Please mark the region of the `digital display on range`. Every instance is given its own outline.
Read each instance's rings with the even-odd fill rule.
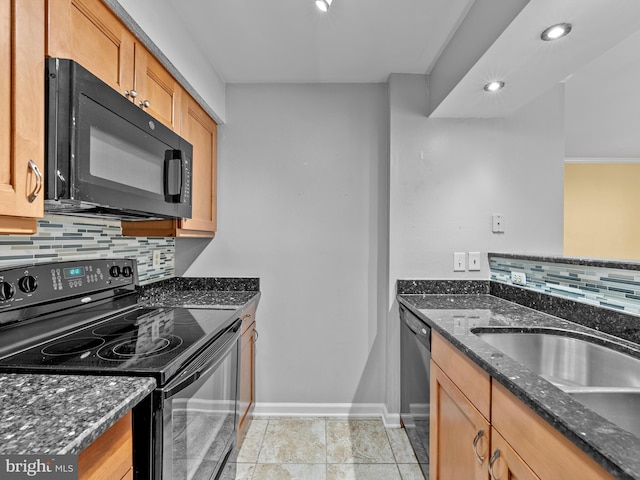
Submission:
[[[64,268],[63,270],[64,278],[67,279],[71,279],[75,278],[84,277],[85,275],[85,271],[84,267],[74,267],[72,268]]]

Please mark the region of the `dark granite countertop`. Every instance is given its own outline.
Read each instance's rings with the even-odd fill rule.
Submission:
[[[139,287],[139,296],[138,301],[153,305],[185,307],[227,308],[235,306],[239,308],[252,301],[257,301],[260,295],[258,278],[215,278],[193,277],[177,277]]]
[[[456,295],[418,294],[399,294],[397,299],[458,348],[505,387],[610,472],[615,478],[640,480],[640,438],[613,424],[586,407],[552,384],[519,363],[478,338],[470,329],[477,327],[546,328],[559,328],[570,332],[591,334],[599,338],[617,341],[618,349],[640,358],[640,349],[639,345],[545,313],[488,294]]]
[[[77,454],[96,439],[155,388],[155,380],[149,377],[93,376],[30,374],[0,374],[0,410],[2,417],[0,424],[0,454]]]

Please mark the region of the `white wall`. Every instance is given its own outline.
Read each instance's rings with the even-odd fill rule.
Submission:
[[[177,239],[176,270],[187,276],[260,276],[262,296],[258,309],[257,380],[258,410],[268,411],[270,403],[286,403],[292,411],[310,402],[328,405],[341,403],[380,404],[384,401],[384,382],[386,302],[386,274],[388,126],[387,86],[383,84],[325,85],[227,85],[227,123],[219,129],[218,234],[209,244],[199,240]]]
[[[425,116],[428,104],[427,77],[420,75],[393,75],[390,79],[390,253],[389,328],[387,342],[387,408],[395,412],[399,404],[399,328],[395,300],[395,283],[397,279],[489,279],[486,252],[502,252],[562,254],[563,224],[563,168],[564,146],[562,86],[558,86],[510,117],[503,119],[430,119]],[[482,253],[480,272],[453,272],[453,254],[457,252],[478,251]],[[491,217],[494,213],[504,214],[505,234],[492,234]]]
[[[224,81],[209,62],[202,51],[202,47],[194,40],[189,31],[184,29],[182,23],[176,21],[180,16],[179,11],[173,7],[170,2],[159,2],[155,0],[117,0],[122,6],[196,91],[213,111],[216,122],[221,123],[225,122],[225,85]]]

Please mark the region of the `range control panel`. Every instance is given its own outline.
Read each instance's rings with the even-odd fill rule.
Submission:
[[[137,278],[137,266],[135,260],[129,259],[92,259],[50,263],[35,264],[29,266],[13,267],[0,270],[0,312],[81,295],[89,295],[94,292],[125,287],[135,285]]]

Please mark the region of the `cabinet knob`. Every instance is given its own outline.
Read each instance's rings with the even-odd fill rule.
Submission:
[[[150,102],[147,100],[143,101],[140,101],[139,104],[140,107],[149,108],[150,106]]]
[[[480,465],[482,465],[484,461],[484,456],[480,455],[478,452],[477,445],[481,438],[483,437],[484,433],[483,429],[479,429],[474,438],[472,443],[473,449],[476,459]]]
[[[498,480],[493,471],[493,467],[500,455],[500,450],[497,448],[494,452],[489,462],[489,470],[490,476],[492,480]]]
[[[137,96],[137,92],[134,90],[127,90],[126,89],[125,94],[127,97],[136,98]]]

